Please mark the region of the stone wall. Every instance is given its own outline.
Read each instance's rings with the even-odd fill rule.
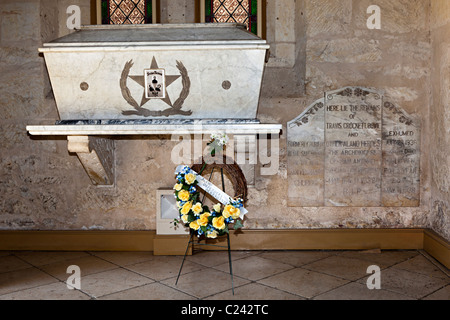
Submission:
[[[381,30],[369,30],[365,24],[369,16],[365,11],[374,1],[358,0],[335,1],[331,0],[302,0],[295,3],[303,9],[298,17],[306,27],[305,82],[305,94],[290,99],[282,95],[263,95],[259,111],[259,118],[266,122],[285,123],[293,119],[315,100],[323,97],[324,92],[347,86],[360,86],[377,88],[385,91],[385,95],[395,102],[410,114],[422,120],[421,197],[421,207],[404,208],[291,208],[286,205],[287,186],[286,151],[286,129],[281,138],[280,169],[278,175],[270,177],[260,177],[255,190],[251,190],[250,211],[258,210],[258,215],[252,216],[246,224],[252,227],[271,228],[358,228],[421,227],[429,225],[430,184],[428,142],[428,130],[429,94],[427,85],[430,79],[429,68],[431,50],[429,34],[429,1],[418,0],[412,1],[375,1],[381,8]],[[267,73],[273,71],[268,67]]]
[[[57,215],[56,206],[60,206],[61,198],[58,174],[54,175],[50,166],[63,169],[64,165],[68,160],[59,151],[61,145],[59,141],[46,140],[33,142],[24,130],[26,123],[44,122],[58,117],[48,77],[42,57],[38,55],[37,48],[43,42],[57,37],[57,7],[53,1],[7,1],[0,2],[0,135],[1,139],[0,150],[1,156],[0,163],[0,228],[5,229],[38,228],[45,225],[45,222]]]
[[[280,144],[280,166],[276,175],[261,177],[259,164],[256,169],[256,186],[249,189],[247,229],[295,228],[398,228],[431,227],[449,239],[448,228],[449,187],[448,136],[445,132],[448,125],[448,71],[450,58],[449,45],[441,40],[448,39],[449,19],[437,6],[448,9],[447,0],[436,1],[430,12],[430,0],[343,0],[269,0],[267,4],[267,39],[271,45],[271,54],[265,73],[258,117],[263,123],[280,123],[284,126],[326,91],[348,86],[372,87],[384,90],[388,96],[410,114],[422,120],[421,206],[412,208],[296,208],[287,206],[286,129],[282,134]],[[65,25],[67,4],[78,4],[82,10],[82,23],[89,21],[88,0],[25,0],[21,1],[3,0],[0,4],[0,64],[1,68],[0,107],[1,164],[0,169],[0,230],[77,230],[82,229],[155,230],[155,193],[157,188],[171,188],[174,182],[173,175],[175,165],[167,161],[174,144],[169,137],[134,137],[130,140],[120,138],[116,139],[116,184],[112,187],[93,187],[76,156],[67,152],[67,140],[29,137],[24,129],[27,124],[52,123],[58,117],[43,59],[36,50],[42,43],[68,33]],[[161,22],[193,22],[193,0],[167,1],[161,0]],[[368,30],[366,8],[374,2],[381,7],[382,30]]]
[[[431,93],[432,95],[430,113],[430,140],[431,142],[430,149],[431,177],[431,214],[430,221],[433,229],[448,239],[450,239],[450,132],[450,28],[450,2],[446,0],[431,0],[431,40],[432,48],[431,85]]]

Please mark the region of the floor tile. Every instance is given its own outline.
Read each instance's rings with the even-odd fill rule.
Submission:
[[[0,296],[0,300],[88,300],[91,298],[89,296],[78,290],[72,290],[68,289],[66,284],[61,282],[53,283],[19,291]]]
[[[286,292],[276,289],[257,283],[251,283],[238,287],[234,289],[234,296],[232,290],[229,290],[207,297],[206,300],[305,300],[302,297]]]
[[[296,268],[256,282],[260,283],[307,298],[311,298],[345,284],[350,281],[339,278],[308,270],[300,268]]]
[[[246,258],[240,259],[232,262],[232,270],[234,275],[254,281],[260,279],[288,270],[293,268],[293,266],[277,261],[263,258],[259,256],[252,256]],[[213,268],[226,272],[229,272],[229,266],[228,262]]]
[[[396,268],[416,272],[431,277],[435,277],[444,279],[448,279],[448,277],[437,265],[433,263],[422,255],[418,255],[413,258],[406,261],[398,264],[393,267]]]
[[[49,251],[24,251],[22,252],[15,252],[14,255],[18,257],[35,266],[41,266],[53,263],[62,261],[81,257],[90,255],[84,252],[71,252]]]
[[[432,277],[415,272],[412,272],[393,267],[381,271],[381,289],[383,289],[395,292],[412,297],[416,299],[419,299],[428,295],[443,287],[450,282],[448,279],[444,279]],[[357,281],[358,282],[364,284],[366,283],[366,277]]]
[[[181,276],[180,277],[177,285],[175,284],[176,278],[167,279],[161,282],[169,286],[199,298],[203,298],[232,288],[232,284],[230,274],[218,270],[210,269],[204,269]],[[235,287],[248,283],[250,281],[237,277],[233,277],[233,282]]]
[[[41,267],[41,270],[59,279],[60,280],[65,281],[73,273],[71,272],[67,273],[67,268],[73,265],[78,266],[80,269],[81,278],[87,275],[117,268],[117,265],[113,264],[102,259],[94,256],[89,255],[79,258],[66,260],[45,265]]]
[[[187,260],[209,267],[211,267],[226,263],[228,263],[229,259],[228,255],[228,251],[225,250],[221,251],[208,251],[206,250],[204,251],[197,252],[190,256],[187,256]],[[231,257],[232,261],[241,259],[261,253],[260,251],[231,251]]]
[[[367,286],[359,283],[353,282],[345,285],[322,294],[315,297],[314,300],[414,300],[413,298],[397,293],[388,291],[386,290],[368,289]]]
[[[13,253],[10,251],[2,251],[4,250],[0,251],[0,257],[7,256],[7,255],[11,255]]]
[[[153,259],[143,262],[132,265],[125,266],[126,268],[155,280],[161,280],[171,278],[178,275],[183,260],[178,257],[170,256],[158,256]],[[191,272],[203,269],[206,267],[189,261],[185,261],[181,271],[181,275]]]
[[[0,256],[0,273],[1,273],[23,269],[30,268],[33,266],[32,265],[20,259],[13,255],[7,255],[3,256]]]
[[[116,264],[120,266],[125,266],[134,264],[152,259],[154,257],[152,252],[91,252],[92,255],[99,257],[109,262]]]
[[[414,250],[395,250],[397,251],[389,250],[382,250],[378,251],[366,250],[361,251],[340,251],[335,254],[342,257],[357,259],[367,261],[371,264],[376,265],[383,269],[404,261],[416,256],[420,254]]]
[[[116,269],[110,270],[85,276],[81,278],[81,286],[80,290],[88,294],[93,297],[97,297],[129,289],[154,282],[152,280],[122,268],[118,268]]]
[[[332,256],[301,267],[313,271],[315,271],[342,278],[350,280],[355,280],[364,277],[367,273],[367,269],[371,264],[370,262],[362,260],[337,256]]]
[[[447,286],[436,291],[425,297],[423,300],[445,300],[450,301],[450,285],[447,285]]]
[[[58,282],[58,280],[51,276],[33,267],[34,268],[29,268],[20,270],[3,273],[0,274],[0,295],[17,291],[39,286],[55,282]]]
[[[323,259],[332,255],[332,253],[328,251],[268,251],[258,255],[261,257],[278,261],[297,267],[319,260]]]
[[[233,296],[227,251],[213,251],[205,250],[186,257],[178,285],[174,285],[184,256],[155,256],[150,252],[72,252],[28,251],[0,251],[0,300],[29,300],[48,299],[57,300],[97,299],[114,300],[161,299],[168,300],[195,299],[222,300],[299,300],[306,299],[329,300],[401,300],[405,299],[450,300],[450,279],[448,271],[430,256],[418,250],[317,251],[231,251],[235,294]],[[369,276],[366,270],[371,264],[381,267],[381,290],[368,290],[366,283]],[[79,266],[81,270],[81,290],[68,290],[65,282],[72,273],[66,273],[69,265]]]
[[[130,289],[108,295],[103,296],[98,300],[192,300],[196,298],[180,291],[167,286],[160,283],[153,283]]]

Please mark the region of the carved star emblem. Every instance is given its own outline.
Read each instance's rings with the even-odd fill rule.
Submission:
[[[144,90],[141,101],[140,106],[141,107],[147,103],[150,99],[151,98],[146,98],[145,93],[145,76],[143,75],[130,75],[132,76],[128,76],[135,81],[137,83],[144,88]],[[182,75],[165,75],[165,84],[166,88],[170,85]],[[160,99],[167,104],[172,107],[173,106],[169,96],[169,94],[166,89],[166,93],[165,98]],[[158,65],[155,58],[153,56],[151,64],[150,69],[159,69]]]

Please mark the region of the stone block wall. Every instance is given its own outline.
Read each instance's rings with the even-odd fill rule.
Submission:
[[[45,65],[37,49],[42,42],[57,37],[55,27],[57,19],[56,6],[50,1],[29,0],[31,1],[1,1],[0,6],[0,134],[1,139],[0,148],[1,157],[0,162],[0,229],[15,229],[43,227],[55,215],[62,199],[60,192],[54,188],[60,186],[58,177],[53,174],[51,168],[43,169],[48,166],[63,168],[66,161],[58,153],[60,143],[56,141],[33,141],[24,130],[26,123],[37,123],[58,117]]]
[[[286,124],[327,91],[347,86],[361,86],[381,89],[402,108],[422,121],[421,206],[411,208],[313,208],[287,207],[286,129],[280,137],[280,164],[277,174],[266,177],[260,174],[260,163],[256,169],[256,186],[249,189],[248,214],[245,226],[251,229],[295,228],[400,228],[431,227],[449,240],[449,152],[448,79],[450,62],[449,25],[449,5],[447,0],[285,0],[281,1],[267,0],[267,39],[271,46],[270,58],[265,72],[258,117],[264,123]],[[94,229],[117,230],[155,230],[155,196],[157,188],[171,188],[174,182],[173,173],[176,164],[167,161],[175,144],[169,137],[134,137],[130,140],[121,138],[116,139],[116,184],[111,187],[93,187],[76,156],[68,153],[66,139],[29,137],[24,129],[27,124],[54,123],[58,116],[43,58],[36,50],[42,43],[71,32],[65,27],[67,16],[66,9],[69,4],[79,5],[82,11],[82,23],[90,23],[89,0],[3,0],[0,4],[0,141],[0,230],[75,230]],[[194,22],[194,0],[161,0],[161,22]],[[369,30],[366,25],[368,5],[377,4],[381,9],[381,30]]]
[[[432,47],[431,72],[431,105],[429,119],[430,117],[430,139],[431,143],[430,148],[431,178],[431,211],[430,222],[433,229],[448,239],[450,239],[450,133],[450,19],[450,2],[445,0],[433,0],[431,3],[431,43]]]
[[[385,1],[347,0],[343,1],[327,0],[304,0],[295,2],[300,10],[295,17],[304,25],[305,55],[302,59],[305,66],[304,95],[298,87],[298,96],[290,97],[273,93],[266,95],[263,91],[259,111],[259,117],[262,121],[280,123],[284,125],[298,115],[317,99],[322,98],[325,92],[348,86],[365,86],[383,90],[388,97],[417,119],[422,120],[421,203],[420,207],[402,208],[320,208],[287,207],[286,198],[288,190],[286,160],[286,130],[283,130],[280,145],[280,168],[277,176],[259,177],[256,188],[250,192],[252,209],[263,208],[255,219],[248,221],[247,226],[266,228],[356,228],[423,227],[429,225],[430,183],[428,141],[429,90],[431,49],[429,33],[429,1]],[[369,16],[366,9],[373,4],[377,4],[381,9],[381,30],[368,30],[366,23]],[[269,63],[266,73],[270,74],[272,70]],[[297,43],[304,40],[296,38]]]

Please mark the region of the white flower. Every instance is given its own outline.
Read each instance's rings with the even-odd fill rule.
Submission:
[[[222,146],[227,144],[229,139],[227,135],[224,133],[215,133],[211,134],[211,139],[215,140],[219,146]]]

